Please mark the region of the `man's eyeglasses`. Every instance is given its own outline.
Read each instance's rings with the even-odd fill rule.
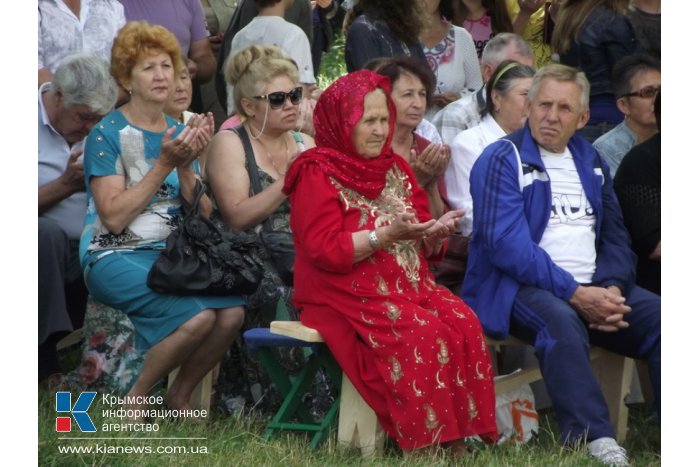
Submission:
[[[295,88],[288,92],[279,91],[270,93],[266,95],[257,96],[253,96],[254,99],[261,99],[268,100],[269,104],[272,109],[277,109],[282,107],[288,97],[292,105],[298,105],[302,97],[303,90],[301,86]]]
[[[631,92],[623,95],[622,97],[630,97],[634,96],[644,98],[651,98],[655,97],[660,90],[660,87],[652,86],[647,86],[635,92]]]

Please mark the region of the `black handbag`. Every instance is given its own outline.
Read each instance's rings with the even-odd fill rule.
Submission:
[[[206,190],[205,186],[197,180],[194,201],[191,206],[183,200],[183,210],[184,216],[179,226],[167,237],[165,249],[161,252],[148,274],[147,283],[150,288],[158,292],[179,295],[246,295],[255,292],[263,276],[263,263],[260,258],[265,256],[265,250],[256,234],[250,232],[232,231],[218,229],[214,223],[199,214],[199,202]]]
[[[293,286],[293,270],[296,253],[291,232],[274,230],[268,217],[263,223],[259,235],[260,239],[275,266],[277,273],[285,285]],[[262,188],[258,175],[258,167],[256,163],[252,146],[246,130],[241,126],[231,129],[238,135],[242,142],[245,152],[247,163],[251,189],[253,195],[261,192]]]

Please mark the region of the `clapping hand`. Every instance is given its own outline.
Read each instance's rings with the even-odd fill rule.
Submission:
[[[196,143],[198,129],[187,126],[182,130],[176,138],[171,139],[176,129],[175,125],[166,131],[162,139],[161,150],[158,161],[167,166],[173,168],[188,166],[198,155],[197,147],[200,145]]]
[[[430,143],[419,156],[415,150],[411,150],[409,162],[420,185],[425,188],[429,185],[436,182],[444,173],[447,167],[450,157],[450,149],[449,145]]]
[[[461,209],[449,211],[442,215],[430,228],[426,230],[424,239],[430,238],[441,242],[442,241],[457,231],[459,227],[459,219],[466,214],[464,210]]]
[[[195,148],[197,153],[201,152],[210,142],[215,130],[215,124],[213,114],[210,112],[206,114],[195,114],[187,121],[187,126],[199,130],[195,141],[198,148]]]

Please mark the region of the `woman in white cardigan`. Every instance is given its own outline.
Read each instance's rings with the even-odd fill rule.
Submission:
[[[445,183],[448,202],[452,209],[465,209],[465,214],[460,221],[460,229],[463,236],[471,235],[473,210],[469,179],[471,170],[476,160],[487,145],[523,127],[527,117],[527,96],[535,71],[530,67],[511,60],[506,60],[497,67],[486,87],[486,106],[482,113],[482,120],[480,124],[458,134],[450,145],[452,155],[445,173]]]
[[[428,17],[427,27],[422,30],[420,38],[426,58],[436,78],[436,87],[434,91],[433,100],[426,113],[426,118],[430,120],[434,114],[447,104],[481,87],[483,83],[480,70],[479,61],[473,39],[469,32],[463,28],[452,24],[453,14],[453,5],[451,0],[424,0]]]

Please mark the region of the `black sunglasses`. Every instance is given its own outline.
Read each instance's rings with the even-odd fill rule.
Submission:
[[[650,98],[655,97],[658,92],[660,91],[660,87],[651,86],[647,86],[638,91],[625,94],[621,97],[632,97],[632,96],[644,98]]]
[[[301,86],[295,88],[288,92],[279,91],[270,93],[266,95],[257,96],[253,96],[254,99],[261,99],[268,100],[269,104],[272,109],[277,109],[283,106],[286,98],[290,98],[289,99],[292,105],[298,105],[302,97],[303,90]]]

